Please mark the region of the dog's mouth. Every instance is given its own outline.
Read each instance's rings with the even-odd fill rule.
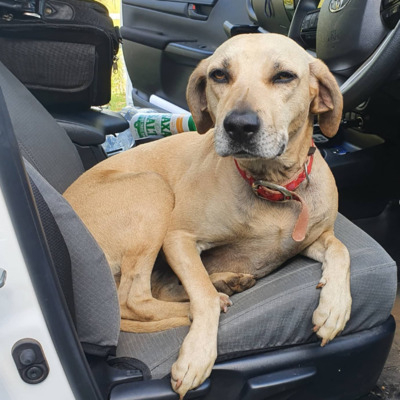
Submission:
[[[266,154],[259,148],[254,149],[242,147],[241,145],[239,149],[235,146],[227,146],[227,148],[222,149],[216,148],[218,154],[223,157],[232,156],[238,159],[261,159],[259,158],[268,159],[274,159],[279,157],[283,154],[286,149],[286,145],[284,143],[276,154]]]
[[[245,150],[241,150],[237,152],[233,154],[232,155],[236,158],[254,158],[259,157]]]
[[[250,146],[246,147],[242,146],[236,146],[232,145],[234,146],[229,146],[221,151],[216,150],[219,155],[224,157],[228,156],[232,156],[239,159],[254,159],[262,157],[262,156],[257,148],[251,148]]]
[[[239,159],[245,159],[264,158],[262,154],[261,153],[260,155],[258,151],[253,151],[243,148],[239,150],[234,152],[233,151],[231,155]],[[276,158],[281,156],[284,152],[286,149],[286,145],[282,144],[279,150],[276,155],[271,158]],[[272,157],[267,157],[270,158]]]

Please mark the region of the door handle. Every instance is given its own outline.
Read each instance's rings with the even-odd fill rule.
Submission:
[[[199,6],[193,3],[189,3],[188,6],[188,14],[189,18],[199,20],[203,20],[201,21],[207,20],[208,16],[208,15],[201,13]]]

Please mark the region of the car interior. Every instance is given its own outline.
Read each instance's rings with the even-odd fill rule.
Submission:
[[[189,75],[199,61],[210,55],[219,44],[238,33],[273,32],[287,35],[327,64],[340,84],[344,99],[344,115],[338,134],[330,140],[323,136],[315,124],[314,141],[334,173],[339,193],[339,213],[335,227],[336,236],[348,247],[351,258],[351,288],[353,301],[351,318],[342,334],[323,348],[312,330],[312,314],[318,303],[319,292],[316,288],[321,274],[321,264],[298,255],[274,273],[260,280],[253,288],[233,296],[234,305],[226,315],[221,315],[218,337],[218,357],[211,376],[198,388],[188,393],[186,399],[319,399],[356,399],[368,393],[376,383],[389,353],[396,325],[391,314],[397,288],[398,241],[400,226],[400,189],[396,184],[400,171],[397,155],[400,147],[398,113],[400,102],[399,81],[400,5],[398,0],[345,0],[340,2],[311,0],[247,0],[233,3],[229,0],[196,0],[195,4],[182,0],[122,0],[123,21],[121,31],[124,56],[133,87],[132,96],[135,106],[155,108],[152,99],[159,97],[186,109],[185,90]],[[3,54],[0,58],[0,183],[45,318],[68,380],[77,399],[148,400],[179,398],[170,385],[170,370],[188,329],[184,327],[148,334],[119,332],[120,319],[116,287],[104,254],[62,194],[85,170],[108,157],[101,146],[106,137],[126,130],[130,124],[119,114],[78,104],[73,107],[35,97],[19,78],[18,73]],[[21,39],[11,34],[0,37],[0,44]]]

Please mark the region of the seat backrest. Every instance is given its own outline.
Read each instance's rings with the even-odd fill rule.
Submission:
[[[102,251],[95,240],[66,200],[37,172],[29,162],[25,161],[25,165],[28,175],[34,183],[47,205],[62,235],[69,253],[70,258],[75,320],[78,336],[86,353],[97,355],[113,354],[118,342],[120,327],[120,316],[116,285],[107,261]],[[56,268],[61,268],[55,261],[54,254],[51,255]],[[45,234],[49,243],[48,233],[44,225]]]
[[[65,132],[21,83],[0,63],[0,87],[3,92],[21,152],[25,160],[26,170],[31,180],[31,184],[54,266],[62,269],[58,275],[69,309],[74,320],[78,336],[86,353],[103,356],[114,353],[118,342],[120,327],[120,316],[116,286],[105,256],[95,240],[71,207],[61,194],[84,170],[83,166],[76,149]],[[63,242],[52,246],[51,242],[55,237]],[[46,223],[45,218],[53,221]],[[58,227],[54,228],[54,220]]]
[[[6,101],[14,131],[20,146],[21,153],[54,188],[61,193],[84,172],[84,167],[76,149],[63,128],[62,129],[46,110],[14,75],[0,62],[0,86]]]

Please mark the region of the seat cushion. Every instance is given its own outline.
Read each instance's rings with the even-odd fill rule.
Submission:
[[[226,314],[221,315],[218,336],[218,361],[251,353],[265,351],[287,346],[317,341],[317,336],[312,331],[312,314],[318,304],[320,291],[315,288],[321,276],[321,264],[302,256],[297,256],[272,274],[258,281],[253,288],[231,297],[233,305]],[[397,269],[394,261],[374,240],[343,216],[338,215],[335,227],[336,236],[348,247],[351,257],[351,288],[353,301],[351,317],[342,335],[364,330],[383,323],[389,316],[395,299],[397,282]],[[168,374],[173,363],[177,357],[179,349],[189,328],[183,327],[160,332],[145,334],[137,334],[121,332],[116,355],[120,357],[127,356],[136,358],[147,364],[151,371],[153,378],[160,378]]]

